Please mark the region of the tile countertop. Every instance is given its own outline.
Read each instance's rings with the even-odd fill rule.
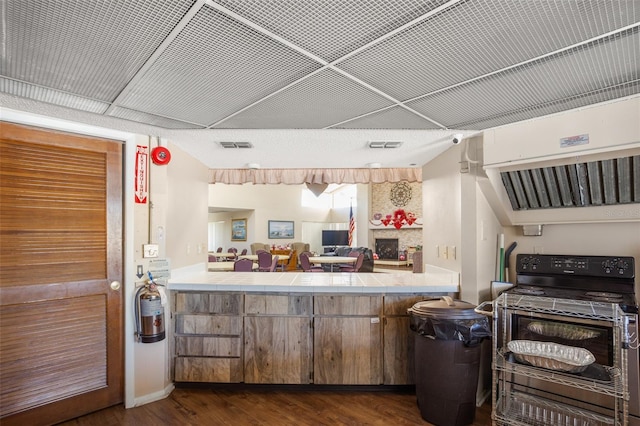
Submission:
[[[430,265],[425,265],[425,273],[302,273],[286,272],[282,273],[236,272],[205,272],[206,266],[194,265],[195,266],[172,271],[172,278],[168,279],[167,288],[172,290],[268,292],[353,293],[459,293],[459,273]]]

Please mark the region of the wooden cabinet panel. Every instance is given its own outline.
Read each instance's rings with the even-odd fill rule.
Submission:
[[[175,339],[175,348],[177,356],[206,356],[229,357],[240,357],[242,354],[242,339],[239,337],[218,337],[196,336],[177,336]]]
[[[257,314],[262,315],[311,315],[312,304],[310,295],[275,295],[247,294],[245,297],[245,315],[252,315]]]
[[[177,334],[213,335],[223,335],[240,336],[242,332],[242,316],[210,315],[200,315],[178,314],[175,319],[175,330]]]
[[[175,312],[202,313],[226,314],[230,315],[241,315],[243,310],[243,295],[240,293],[225,293],[203,292],[179,292],[175,294]]]
[[[248,317],[245,320],[244,367],[245,383],[300,384],[309,383],[311,372],[311,338],[310,317],[256,316]]]
[[[180,382],[208,382],[213,383],[217,382],[228,383],[235,383],[242,382],[243,377],[242,358],[222,358],[200,357],[177,357],[175,360],[175,381]]]
[[[386,385],[396,385],[415,384],[414,367],[414,337],[409,328],[409,316],[397,316],[384,318],[383,358],[384,362],[383,374],[384,378],[383,383]]]
[[[315,317],[314,322],[314,383],[319,384],[382,384],[382,361],[381,328],[379,318],[363,317]]]
[[[381,315],[382,299],[381,295],[362,296],[340,295],[316,295],[314,298],[314,315],[372,315],[377,316]]]
[[[440,293],[432,295],[423,295],[409,294],[399,295],[401,294],[393,295],[384,295],[384,315],[389,316],[408,315],[407,310],[413,306],[417,302],[439,297]],[[441,293],[441,295],[445,295],[448,293]]]

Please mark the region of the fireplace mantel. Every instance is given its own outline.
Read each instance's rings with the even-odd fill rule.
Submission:
[[[369,229],[384,229],[393,230],[416,229],[422,229],[423,225],[422,218],[417,218],[415,222],[411,225],[403,224],[400,229],[395,228],[394,226],[390,224],[387,226],[384,225],[381,220],[377,220],[371,219],[369,221]]]

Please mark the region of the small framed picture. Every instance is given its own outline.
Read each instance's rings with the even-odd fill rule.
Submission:
[[[231,226],[231,241],[247,241],[247,219],[232,219]]]
[[[268,220],[268,239],[290,239],[294,238],[294,221],[288,221]]]

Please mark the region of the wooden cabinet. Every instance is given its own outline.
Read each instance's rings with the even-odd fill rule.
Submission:
[[[243,378],[242,360],[243,306],[243,295],[238,293],[195,292],[176,292],[175,297],[174,318],[175,328],[174,343],[175,341],[174,376],[176,382],[241,382]]]
[[[314,384],[382,384],[382,331],[380,321],[382,310],[382,296],[336,295],[315,295],[314,303]]]
[[[280,265],[284,264],[284,271],[296,271],[298,263],[297,254],[296,250],[283,250],[277,249],[275,250],[271,250],[272,255],[289,255],[289,259],[285,261],[279,261],[279,269]]]
[[[244,374],[246,383],[281,384],[309,384],[311,379],[311,357],[312,353],[311,324],[312,306],[311,295],[264,295],[251,293],[246,295],[245,302],[244,345]]]
[[[174,376],[176,382],[246,383],[267,384],[404,385],[414,383],[414,335],[410,330],[407,310],[418,301],[437,297],[442,294],[345,294],[205,292],[180,291],[174,293]]]

